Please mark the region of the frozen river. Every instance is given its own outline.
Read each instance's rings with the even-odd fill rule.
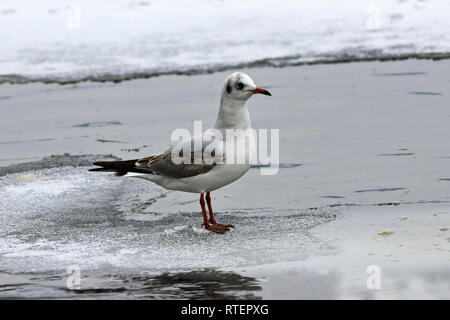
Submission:
[[[0,119],[0,297],[157,298],[418,298],[448,298],[450,163],[450,125],[448,60],[437,61],[410,60],[402,62],[373,62],[281,68],[258,68],[246,70],[258,83],[272,92],[270,99],[255,97],[248,103],[254,128],[280,128],[280,171],[274,176],[261,176],[258,168],[252,168],[245,176],[229,186],[212,193],[217,220],[237,226],[222,236],[203,231],[198,195],[167,191],[149,182],[87,171],[92,161],[112,156],[131,159],[166,150],[172,128],[191,128],[194,120],[203,119],[206,125],[214,120],[221,85],[226,73],[197,76],[170,76],[112,84],[84,83],[74,86],[50,84],[1,85],[0,106],[7,116]],[[383,290],[371,291],[366,288],[367,268],[376,264],[383,272]],[[80,269],[82,290],[67,290],[68,267]]]

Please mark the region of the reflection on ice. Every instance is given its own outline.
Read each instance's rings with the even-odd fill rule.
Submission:
[[[23,298],[50,298],[54,297],[76,299],[102,298],[163,299],[259,299],[258,292],[261,288],[255,278],[240,275],[234,272],[227,272],[210,269],[201,269],[201,270],[166,272],[157,274],[148,272],[125,273],[120,271],[110,274],[92,271],[81,273],[81,288],[72,291],[65,286],[66,274],[56,273],[40,273],[33,276],[25,275],[15,275],[7,273],[0,273],[0,296]]]

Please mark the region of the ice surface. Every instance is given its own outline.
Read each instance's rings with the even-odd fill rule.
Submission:
[[[10,75],[41,79],[118,76],[139,73],[149,74],[180,71],[193,69],[216,68],[242,63],[249,63],[270,58],[283,58],[277,63],[364,56],[377,56],[437,52],[450,52],[450,21],[448,17],[450,2],[445,0],[431,1],[375,1],[370,0],[358,1],[287,1],[253,0],[244,2],[237,0],[215,1],[204,0],[184,1],[137,1],[131,0],[113,1],[68,1],[46,0],[35,2],[20,0],[3,0],[0,5],[1,76]]]
[[[238,227],[222,237],[201,228],[202,220],[200,210],[171,212],[170,204],[166,205],[166,210],[152,210],[154,204],[169,193],[149,182],[136,179],[117,178],[112,175],[88,172],[86,167],[73,167],[69,166],[10,174],[0,178],[0,270],[11,272],[44,272],[64,270],[71,265],[78,265],[83,271],[90,270],[114,268],[136,269],[148,271],[218,267],[244,266],[279,261],[301,260],[325,244],[315,241],[308,233],[309,228],[333,218],[332,210],[261,210],[255,209],[218,211],[221,222],[234,224]]]

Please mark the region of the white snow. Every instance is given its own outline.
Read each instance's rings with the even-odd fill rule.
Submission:
[[[169,1],[158,0],[144,1],[124,0],[120,1],[56,0],[45,0],[37,2],[22,0],[3,0],[0,4],[0,40],[2,47],[0,54],[0,75],[16,74],[31,77],[73,77],[95,75],[171,71],[244,63],[266,58],[300,56],[299,60],[314,60],[325,55],[335,56],[347,53],[357,55],[369,50],[379,50],[378,54],[419,53],[428,52],[450,52],[450,21],[448,17],[450,2],[445,0],[427,1],[377,1],[367,0],[357,1],[345,0],[337,2],[329,0],[313,1],[228,0],[224,1],[196,0],[187,2],[179,0]]]

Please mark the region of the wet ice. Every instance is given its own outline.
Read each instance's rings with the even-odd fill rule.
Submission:
[[[235,224],[238,228],[221,237],[206,231],[201,227],[201,215],[198,210],[171,212],[170,204],[167,212],[152,209],[152,205],[165,198],[168,192],[145,181],[129,179],[119,179],[109,174],[94,174],[87,172],[87,167],[59,167],[61,168],[40,169],[26,174],[28,178],[23,180],[24,173],[9,174],[0,178],[0,235],[2,239],[0,246],[0,270],[12,272],[43,272],[63,270],[74,264],[79,265],[82,270],[111,269],[116,268],[154,270],[192,269],[207,267],[213,268],[252,265],[277,261],[302,259],[324,244],[316,243],[308,233],[308,229],[317,224],[333,218],[333,213],[314,210],[233,209],[220,212],[221,222]]]

